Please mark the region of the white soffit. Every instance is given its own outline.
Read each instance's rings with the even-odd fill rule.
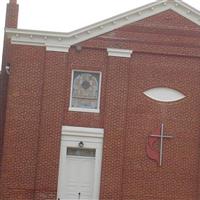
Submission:
[[[47,50],[51,51],[52,50],[56,51],[67,52],[70,46],[78,43],[95,37],[108,32],[129,24],[143,19],[154,15],[170,9],[185,17],[200,26],[200,12],[180,0],[159,0],[155,2],[119,15],[113,17],[95,24],[68,33],[52,32],[39,31],[31,30],[15,29],[7,28],[6,31],[7,36],[11,39],[12,44],[34,45],[39,46],[45,46]]]

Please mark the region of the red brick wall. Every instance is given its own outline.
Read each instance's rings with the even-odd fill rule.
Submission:
[[[0,172],[1,170],[1,162],[3,151],[3,139],[4,135],[5,119],[6,105],[7,99],[7,95],[8,75],[6,72],[5,67],[9,64],[10,64],[11,59],[10,57],[11,47],[10,42],[5,36],[4,40],[3,53],[2,57],[0,81]],[[7,4],[6,18],[5,23],[5,27],[11,28],[15,28],[17,27],[18,17],[18,6],[15,1],[11,3]]]
[[[41,111],[41,103],[43,83],[45,49],[41,47],[19,46],[12,45],[12,70],[9,79],[6,119],[4,142],[3,161],[1,178],[2,184],[2,199],[25,199],[27,200],[32,199],[35,185],[36,169],[38,146],[38,142]]]
[[[64,116],[64,122],[62,123],[74,126],[92,127],[96,128],[103,127],[103,123],[105,108],[105,101],[106,77],[106,73],[108,60],[107,53],[104,49],[84,48],[84,50],[82,51],[78,51],[74,49],[76,48],[72,48],[69,53],[68,61],[67,66],[67,71],[66,75],[67,77],[65,98],[66,102],[64,109],[65,109]],[[99,114],[94,113],[72,112],[68,112],[69,104],[70,104],[70,100],[69,95],[70,97],[71,81],[72,69],[88,70],[93,71],[101,71],[102,73],[102,87],[100,105],[101,113]]]
[[[16,0],[10,0],[8,4],[7,5],[6,14],[5,23],[5,27],[10,28],[17,28],[18,20],[18,15],[19,7]]]
[[[1,162],[3,151],[3,139],[4,133],[5,117],[6,106],[7,98],[7,88],[8,78],[7,74],[2,72],[0,76],[0,171],[1,169]]]
[[[2,122],[3,118],[4,118],[2,112],[3,114],[3,101],[2,103],[3,98],[4,94],[3,96],[2,85],[2,74],[0,74],[0,106],[1,104],[0,109],[0,125],[1,123],[0,127],[3,127],[3,120]],[[1,130],[0,133],[0,170],[1,168],[1,162],[2,152],[3,138],[3,130]]]
[[[56,198],[57,183],[59,159],[58,160],[60,153],[61,129],[63,121],[63,115],[65,104],[66,104],[65,95],[66,90],[65,89],[67,67],[66,68],[68,55],[64,53],[46,52],[44,67],[45,69],[43,79],[44,80],[42,98],[42,106],[41,111],[38,142],[38,151],[37,156],[35,189],[36,194],[35,196],[35,200],[46,199],[50,199],[50,197]],[[44,199],[44,193],[46,196]]]
[[[185,57],[181,57],[136,53],[134,59],[132,59],[131,64],[130,77],[131,77],[129,90],[128,111],[128,120],[126,132],[127,134],[124,169],[123,199],[136,199],[140,200],[151,199],[161,199],[165,200],[170,199],[197,199],[199,166],[199,123],[199,104],[200,98],[199,94],[200,90],[198,86],[200,81],[198,75],[200,72],[198,65],[200,60]],[[160,125],[162,121],[165,125],[165,131],[174,138],[164,141],[164,158],[162,167],[158,167],[155,162],[150,161],[147,157],[145,151],[145,147],[148,135],[152,134]],[[174,88],[182,92],[186,95],[185,99],[175,103],[157,103],[142,94],[149,88],[158,87],[158,86]]]
[[[43,47],[35,47],[12,45],[12,69],[9,81],[8,102],[5,133],[2,177],[1,182],[2,186],[1,199],[30,200],[52,200],[56,198],[61,126],[65,125],[104,128],[105,132],[102,169],[101,192],[101,199],[109,199],[166,200],[170,199],[179,200],[197,200],[199,188],[199,118],[200,112],[198,107],[200,99],[199,91],[200,77],[200,71],[199,67],[200,61],[199,38],[200,29],[194,24],[172,12],[163,13],[130,25],[82,43],[83,48],[79,52],[73,46],[68,53],[46,52]],[[72,112],[68,111],[72,69],[102,71],[101,114]],[[165,124],[166,132],[174,137],[164,142],[164,159],[162,167],[158,167],[156,163],[147,158],[145,150],[148,135],[160,126],[161,121]],[[173,88],[185,94],[186,98],[178,102],[166,104],[152,101],[142,93],[150,88],[161,86]],[[133,54],[131,58],[108,57],[106,49],[108,47],[133,49]],[[174,17],[170,22],[170,17]]]

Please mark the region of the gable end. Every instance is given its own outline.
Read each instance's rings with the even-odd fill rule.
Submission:
[[[175,1],[167,0],[161,0],[144,6],[116,16],[92,25],[86,27],[78,30],[67,33],[48,32],[42,31],[37,31],[14,29],[6,29],[7,36],[11,39],[12,44],[34,45],[39,46],[45,46],[48,51],[50,47],[56,51],[67,52],[69,47],[73,45],[87,40],[106,33],[146,18],[160,13],[170,9],[193,22],[198,25],[200,25],[200,12],[180,0],[173,0]]]

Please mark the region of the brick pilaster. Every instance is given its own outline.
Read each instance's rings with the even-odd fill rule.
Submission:
[[[61,131],[63,118],[64,108],[66,102],[64,93],[66,92],[65,83],[66,83],[67,61],[67,54],[58,52],[46,52],[46,57],[44,81],[42,101],[42,106],[40,124],[40,135],[38,139],[39,143],[37,161],[37,171],[35,177],[35,200],[43,200],[47,199],[55,200],[57,192],[57,186],[58,172],[60,149]]]
[[[121,199],[122,169],[123,171],[123,156],[124,142],[126,126],[126,105],[128,93],[128,78],[129,64],[130,58],[109,57],[107,75],[106,98],[105,117],[104,126],[105,130],[104,141],[104,147],[102,169],[101,192],[101,199],[113,199],[117,200]]]

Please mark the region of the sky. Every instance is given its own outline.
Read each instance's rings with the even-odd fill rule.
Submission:
[[[155,1],[153,0],[18,0],[19,8],[19,15],[18,28],[49,31],[64,32],[69,32],[100,21],[116,15],[144,5]],[[5,18],[6,4],[10,0],[0,0],[0,64],[1,62],[2,48],[3,44],[4,26]],[[200,0],[183,0],[187,3],[200,11]]]

